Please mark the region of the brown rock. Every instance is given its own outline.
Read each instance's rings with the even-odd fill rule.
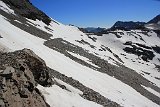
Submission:
[[[6,107],[47,107],[48,105],[44,100],[43,96],[38,92],[37,91],[36,87],[36,83],[34,79],[34,77],[32,73],[27,67],[26,65],[21,62],[21,63],[17,64],[20,65],[18,69],[18,66],[16,69],[12,67],[8,67],[1,73],[6,75],[1,75],[2,79],[1,86],[3,83],[3,87],[5,87],[5,89],[2,89],[1,93],[0,106],[3,107],[3,106]],[[12,77],[11,75],[9,79],[7,75],[7,74],[12,74]],[[25,69],[20,69],[23,68]],[[24,65],[26,66],[23,66]]]

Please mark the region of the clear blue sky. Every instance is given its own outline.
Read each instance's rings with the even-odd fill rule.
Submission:
[[[72,24],[76,26],[83,27],[109,27],[113,25],[116,21],[148,21],[157,15],[160,14],[160,0],[30,0],[34,5],[51,17],[56,20],[64,24]]]

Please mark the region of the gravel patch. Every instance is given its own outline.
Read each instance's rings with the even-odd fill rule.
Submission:
[[[160,98],[155,95],[142,87],[141,85],[148,87],[149,87],[160,93],[160,88],[154,85],[153,83],[146,79],[142,76],[133,70],[126,67],[122,65],[116,66],[110,64],[105,60],[98,57],[92,54],[80,47],[74,45],[60,38],[56,38],[58,39],[53,39],[45,42],[44,45],[48,46],[48,47],[57,51],[61,53],[75,61],[85,66],[89,67],[98,71],[106,74],[116,78],[117,79],[130,86],[133,88],[142,95],[159,105],[160,105]],[[69,55],[67,52],[67,51],[72,52],[79,55],[87,58],[94,64],[100,67],[100,68],[95,67],[91,65],[84,63],[84,61],[81,61],[73,56]]]

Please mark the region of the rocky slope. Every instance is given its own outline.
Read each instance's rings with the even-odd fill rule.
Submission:
[[[12,8],[15,12],[15,13],[30,19],[34,20],[39,19],[37,20],[42,20],[45,24],[49,25],[49,24],[51,21],[51,19],[44,13],[32,5],[29,1],[30,0],[2,0],[2,1],[10,6],[10,8]]]
[[[160,39],[155,31],[143,29],[122,30],[118,29],[114,30],[107,30],[99,35],[95,33],[84,33],[80,31],[83,30],[73,26],[64,25],[56,21],[50,19],[43,13],[36,8],[27,0],[21,0],[21,2],[16,0],[0,0],[0,49],[2,52],[0,55],[0,67],[2,71],[2,78],[5,78],[3,73],[10,71],[15,71],[14,75],[21,71],[20,77],[14,76],[11,77],[10,81],[17,79],[18,80],[22,78],[25,79],[21,82],[24,84],[23,89],[28,91],[24,92],[17,87],[18,93],[16,95],[20,96],[21,90],[22,92],[22,96],[28,96],[36,102],[32,105],[40,104],[44,106],[59,107],[114,107],[118,107],[122,106],[127,107],[159,107],[160,103],[160,72],[159,74],[160,56],[159,49],[160,45],[159,41]],[[10,103],[13,101],[2,95],[1,105],[5,105],[4,98]],[[31,86],[27,82],[32,82],[34,88],[32,88],[33,94],[29,91]],[[25,102],[29,99],[17,97]],[[6,94],[10,94],[10,89],[8,86]],[[31,97],[36,94],[36,99]],[[28,14],[29,14],[34,17],[28,17]],[[23,6],[27,6],[26,8],[22,8]],[[31,76],[28,79],[27,75]],[[34,79],[29,79],[34,76]],[[20,66],[24,63],[23,67]],[[47,21],[43,20],[47,18]],[[54,78],[53,82],[51,78]],[[10,85],[10,82],[6,83]]]

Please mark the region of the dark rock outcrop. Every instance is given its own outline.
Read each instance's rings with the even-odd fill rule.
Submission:
[[[155,52],[159,54],[160,54],[160,46],[156,46],[152,47]]]
[[[160,30],[154,30],[155,33],[157,33],[157,35],[160,39]]]
[[[49,73],[46,65],[44,61],[40,58],[32,51],[28,49],[24,49],[22,50],[8,53],[4,53],[0,54],[1,59],[0,60],[0,69],[5,69],[5,66],[11,66],[15,68],[17,67],[17,64],[19,61],[20,60],[27,65],[33,74],[35,81],[39,84],[43,86],[51,86],[52,84],[52,79],[50,73]],[[25,68],[21,68],[22,71]]]
[[[31,50],[27,49],[23,49],[18,51],[6,53],[0,52],[0,107],[49,107],[49,106],[45,101],[44,97],[36,87],[39,84],[45,87],[46,86],[50,86],[54,83],[53,82],[52,78],[44,61],[35,54]]]
[[[35,74],[34,76],[30,69],[27,65],[23,60],[18,59],[17,61],[16,59],[16,63],[13,64],[14,67],[7,66],[5,70],[1,70],[0,75],[0,107],[49,107],[49,106],[45,101],[43,96],[36,87],[37,85],[37,84],[34,78],[35,78]],[[6,61],[10,62],[9,60]],[[34,61],[36,62],[35,59]],[[14,60],[13,62],[15,62]]]
[[[44,13],[37,8],[32,5],[29,0],[2,0],[2,1],[10,6],[15,12],[17,14],[30,19],[34,20],[39,19],[37,20],[42,20],[45,24],[49,25],[49,24],[51,21],[51,19]]]
[[[142,44],[136,43],[135,44],[130,41],[126,41],[128,42],[124,43],[124,45],[132,46],[130,47],[125,47],[123,50],[128,53],[137,55],[137,56],[142,58],[144,61],[148,62],[148,61],[153,59],[155,56],[155,55],[152,50],[152,48],[156,51],[159,51],[159,48],[158,47],[150,47]]]

